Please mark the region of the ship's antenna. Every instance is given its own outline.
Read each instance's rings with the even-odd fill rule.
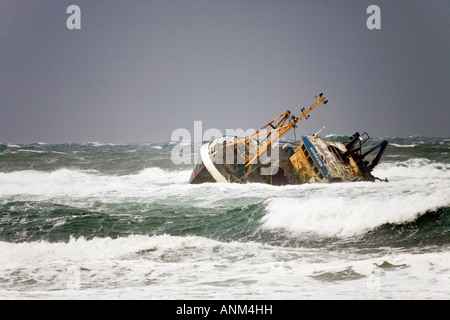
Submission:
[[[327,126],[323,126],[319,131],[312,135],[315,137],[318,136],[319,133],[323,131],[326,127]]]

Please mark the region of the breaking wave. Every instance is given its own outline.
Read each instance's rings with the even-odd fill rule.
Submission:
[[[107,194],[113,192],[120,195],[133,195],[142,194],[151,191],[151,188],[155,186],[178,184],[187,183],[190,174],[189,170],[173,171],[166,170],[156,167],[152,168],[147,168],[135,174],[125,175],[105,175],[93,170],[82,170],[60,169],[50,172],[30,170],[9,172],[5,173],[0,172],[0,195],[16,195],[20,194],[49,196],[54,195],[86,196]]]
[[[309,233],[330,237],[347,237],[361,235],[385,224],[401,224],[413,221],[423,214],[450,206],[450,165],[445,163],[436,163],[426,159],[413,159],[402,162],[380,164],[374,174],[379,177],[389,177],[389,182],[374,182],[348,183],[319,186],[306,186],[301,196],[293,197],[281,197],[271,198],[266,201],[266,214],[263,218],[263,227],[269,229],[284,229],[294,234]]]

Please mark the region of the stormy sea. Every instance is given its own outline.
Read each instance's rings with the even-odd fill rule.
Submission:
[[[188,163],[175,164],[172,160],[173,143],[105,144],[95,142],[58,144],[38,143],[16,144],[0,143],[0,299],[311,299],[450,299],[450,138],[413,137],[374,139],[367,142],[368,148],[386,139],[391,143],[373,174],[385,181],[281,186],[258,184],[210,184],[192,185],[188,183],[193,165]],[[326,139],[341,142],[349,137],[330,135]],[[183,147],[195,156],[198,147],[189,144]]]

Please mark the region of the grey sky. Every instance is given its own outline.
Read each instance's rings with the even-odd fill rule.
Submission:
[[[193,132],[194,120],[203,120],[203,129],[258,128],[288,109],[298,116],[300,107],[309,107],[315,100],[314,95],[322,91],[330,102],[313,110],[310,120],[300,123],[297,135],[313,133],[326,124],[325,134],[353,134],[356,130],[380,137],[420,135],[450,137],[450,2],[446,0],[434,1],[373,0],[363,1],[204,0],[154,1],[78,0],[64,1],[0,0],[0,142],[119,142],[169,141],[174,128],[185,128]],[[71,3],[81,7],[81,30],[68,30],[66,9]],[[366,27],[367,7],[374,4],[381,8],[381,30],[370,30]]]

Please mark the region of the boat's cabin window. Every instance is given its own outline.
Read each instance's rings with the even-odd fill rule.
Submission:
[[[307,150],[306,149],[306,148],[304,144],[302,144],[302,149],[306,158],[310,157],[309,156],[309,154]]]

